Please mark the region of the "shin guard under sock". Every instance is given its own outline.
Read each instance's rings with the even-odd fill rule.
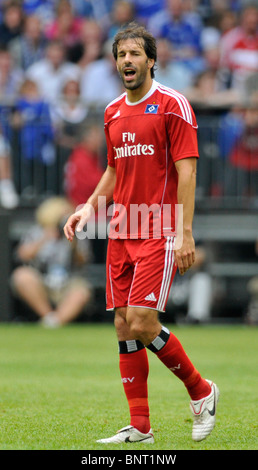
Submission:
[[[187,355],[178,339],[166,327],[162,327],[160,334],[153,340],[151,344],[146,347],[155,353],[160,360],[184,383],[192,400],[198,400],[208,395],[211,390],[210,386],[206,380],[202,379],[201,375],[195,368]]]
[[[149,367],[148,359],[146,350],[144,346],[140,341],[134,340],[119,342],[119,364],[122,381],[129,407],[131,419],[130,424],[136,428],[141,432],[148,433],[150,429],[147,380],[148,379]]]

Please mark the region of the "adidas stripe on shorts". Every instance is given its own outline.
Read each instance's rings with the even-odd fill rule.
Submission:
[[[107,252],[106,273],[106,296],[107,310],[112,310],[118,307],[123,307],[130,306],[135,307],[140,306],[164,312],[166,307],[168,297],[171,286],[176,270],[173,247],[174,241],[174,237],[163,237],[155,239],[139,239],[135,240],[123,239],[109,239]]]

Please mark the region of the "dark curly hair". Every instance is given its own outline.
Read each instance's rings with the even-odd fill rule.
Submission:
[[[149,59],[153,59],[156,63],[157,58],[157,54],[156,41],[152,34],[147,31],[144,26],[142,26],[135,22],[131,22],[123,28],[115,35],[112,50],[113,55],[116,61],[117,59],[117,50],[119,42],[128,39],[137,39],[142,38],[144,41],[144,49],[146,54]],[[154,78],[155,73],[155,63],[151,70],[151,77]]]

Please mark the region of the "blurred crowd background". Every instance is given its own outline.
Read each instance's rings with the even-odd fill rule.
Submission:
[[[26,289],[22,283],[27,274],[15,270],[30,263],[32,258],[20,248],[32,226],[38,209],[45,201],[53,200],[54,207],[65,200],[73,208],[85,202],[105,169],[106,153],[103,125],[103,114],[105,106],[123,91],[111,52],[113,36],[121,26],[133,20],[146,25],[157,39],[158,57],[155,79],[160,82],[183,93],[189,100],[197,116],[200,158],[198,163],[195,229],[198,253],[198,261],[195,268],[184,281],[176,279],[170,301],[172,319],[182,317],[192,321],[210,321],[214,318],[244,319],[256,324],[258,316],[258,265],[257,260],[258,212],[258,1],[240,0],[0,0],[0,217],[8,237],[2,236],[2,300],[2,318],[10,320],[33,318],[20,306],[26,304],[35,312],[35,305],[23,295]],[[87,244],[87,272],[83,274],[89,283],[84,303],[88,305],[84,319],[106,319],[103,304],[105,240],[95,240]],[[37,316],[45,317],[49,306],[36,312]],[[53,230],[48,228],[48,235],[43,238],[53,242]],[[44,272],[46,276],[46,258],[43,257]],[[59,227],[54,236],[61,237]],[[64,214],[59,213],[58,226]],[[70,320],[78,316],[74,312]],[[20,290],[19,301],[16,294]]]

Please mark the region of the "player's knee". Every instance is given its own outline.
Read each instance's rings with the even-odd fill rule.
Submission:
[[[146,337],[150,336],[149,335],[150,329],[150,325],[147,317],[140,315],[135,314],[135,315],[128,316],[127,320],[130,330],[132,337],[143,342],[144,344],[146,341]]]
[[[146,345],[150,344],[153,340],[159,333],[161,327],[157,316],[157,312],[153,310],[140,308],[139,309],[135,308],[129,308],[127,316],[127,322],[129,326],[130,330],[131,336],[140,341]]]
[[[126,318],[126,309],[124,308],[117,308],[115,312],[114,323],[116,330],[118,334],[123,332],[123,330],[127,327]]]
[[[130,323],[129,324],[131,334],[134,338],[143,342],[146,334],[146,327],[143,322],[138,320],[137,318]]]

